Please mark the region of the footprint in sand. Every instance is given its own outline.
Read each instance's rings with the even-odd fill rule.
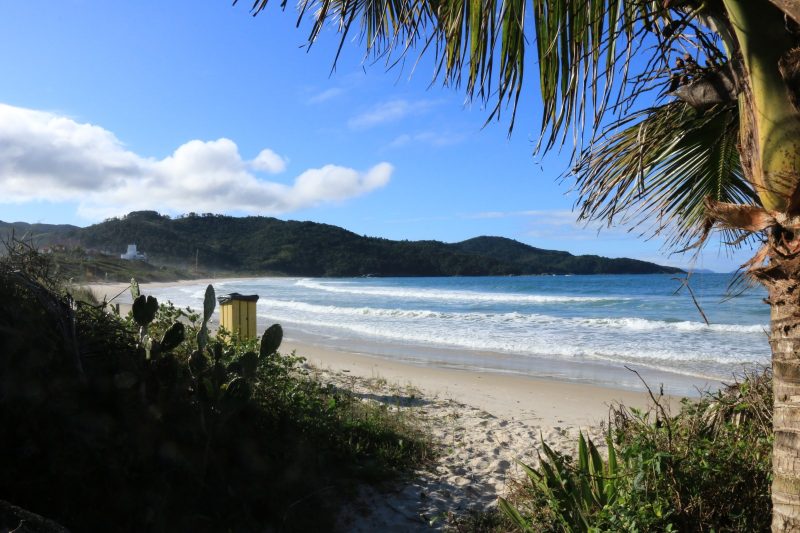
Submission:
[[[505,460],[500,460],[502,461],[499,461],[495,470],[495,472],[501,473],[505,473],[508,469],[511,466],[509,461]]]

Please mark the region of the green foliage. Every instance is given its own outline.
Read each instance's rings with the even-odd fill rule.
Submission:
[[[134,298],[129,318],[139,327],[139,346],[145,350],[145,360],[149,361],[159,359],[162,355],[166,355],[180,345],[186,337],[186,330],[184,324],[179,321],[175,321],[164,331],[160,341],[156,339],[158,334],[151,334],[150,327],[156,318],[160,308],[156,298],[140,294],[139,286],[136,280],[132,278],[130,286],[131,293]],[[157,363],[163,367],[175,364],[171,362],[162,362]]]
[[[629,410],[621,406],[614,409],[609,436],[607,460],[603,460],[591,442],[579,436],[577,463],[543,445],[545,455],[537,469],[524,467],[531,483],[528,488],[501,502],[500,509],[517,528],[524,531],[769,531],[771,517],[770,491],[772,434],[771,429],[772,384],[769,374],[747,376],[743,381],[695,402],[685,401],[679,414],[671,417],[658,400],[652,411]]]
[[[669,244],[685,246],[704,234],[707,215],[705,205],[706,199],[732,203],[758,203],[753,187],[744,178],[737,148],[739,136],[738,109],[734,104],[700,113],[684,102],[676,101],[636,113],[615,123],[607,129],[608,134],[583,155],[573,168],[579,193],[580,219],[603,219],[632,226],[642,227],[645,220],[654,221],[648,231],[669,235]],[[739,231],[723,229],[724,240],[733,242],[742,235]]]
[[[90,288],[81,286],[72,286],[66,289],[66,291],[72,298],[75,302],[82,302],[91,305],[96,305],[100,303],[97,297]]]
[[[593,529],[592,524],[604,509],[615,504],[618,491],[618,464],[610,433],[607,439],[608,447],[608,461],[603,460],[593,442],[580,433],[578,444],[578,465],[574,466],[570,458],[553,450],[544,441],[542,445],[545,457],[540,457],[540,469],[535,469],[525,464],[521,464],[529,479],[549,510],[553,521],[564,531],[588,531]],[[499,498],[499,507],[512,521],[520,529],[527,532],[539,531],[539,526],[527,518],[504,498]]]
[[[118,255],[110,255],[95,248],[86,249],[79,246],[67,246],[59,244],[50,249],[49,257],[65,279],[84,282],[127,282],[132,276],[143,282],[159,282],[196,277],[207,277],[209,273],[186,268],[179,268],[171,266],[140,261],[130,261],[121,259]],[[75,240],[74,236],[65,237],[65,242],[71,243]],[[0,237],[3,235],[2,223],[0,223]],[[35,240],[38,245],[42,245],[42,240]],[[53,239],[59,238],[56,234]]]
[[[204,314],[166,304],[158,305],[154,316],[130,313],[126,319],[105,311],[102,305],[77,304],[47,281],[46,263],[27,255],[0,260],[0,299],[16,303],[0,308],[0,423],[5,432],[0,447],[0,497],[56,520],[73,530],[194,531],[331,530],[334,511],[342,496],[363,480],[384,478],[425,459],[429,446],[424,435],[392,411],[365,405],[345,391],[318,384],[306,376],[302,358],[275,353],[267,358],[257,357],[258,339],[245,341],[226,334],[210,335]],[[206,331],[201,351],[196,341],[200,330]]]
[[[334,226],[309,222],[286,221],[265,217],[194,216],[190,215],[175,219],[134,211],[122,219],[113,219],[68,233],[58,232],[53,238],[68,238],[88,248],[122,250],[129,242],[136,242],[153,260],[163,265],[176,265],[184,269],[183,278],[188,276],[185,269],[194,267],[197,257],[202,268],[225,272],[268,273],[301,276],[417,276],[642,273],[673,273],[679,270],[632,259],[611,259],[594,256],[574,256],[570,253],[538,249],[510,239],[495,237],[479,237],[458,243],[446,243],[435,241],[399,241],[361,236]],[[137,276],[154,276],[153,272],[142,270]]]

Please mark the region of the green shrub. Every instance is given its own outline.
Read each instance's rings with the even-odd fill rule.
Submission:
[[[138,293],[138,286],[133,282],[134,311],[126,318],[105,311],[104,306],[78,302],[68,296],[44,260],[29,249],[0,260],[0,300],[11,303],[0,307],[0,427],[5,428],[0,444],[0,498],[58,521],[73,530],[196,531],[330,530],[337,505],[357,482],[396,475],[404,467],[424,461],[430,448],[426,437],[410,423],[385,409],[365,405],[346,392],[317,383],[307,377],[301,357],[279,354],[279,327],[273,327],[261,342],[245,341],[230,335],[211,336],[206,325],[214,306],[213,289],[208,291],[201,314],[164,305]]]
[[[545,455],[537,469],[525,468],[532,483],[509,498],[512,502],[501,500],[500,508],[515,527],[525,531],[715,531],[769,531],[771,516],[770,484],[772,439],[771,422],[772,390],[770,372],[764,371],[693,402],[684,400],[680,413],[671,417],[658,398],[650,412],[617,406],[612,412],[607,461],[601,459],[590,442],[579,436],[578,463],[544,445]]]
[[[543,443],[544,458],[540,457],[540,465],[538,470],[521,463],[534,489],[549,511],[548,518],[565,531],[583,531],[590,530],[598,515],[615,505],[618,493],[619,475],[616,455],[610,434],[608,438],[608,461],[603,460],[593,442],[580,433],[578,444],[578,465],[573,465],[571,458],[552,450],[547,444]],[[541,520],[529,520],[504,498],[499,498],[499,507],[512,521],[517,527],[527,532],[540,531]]]

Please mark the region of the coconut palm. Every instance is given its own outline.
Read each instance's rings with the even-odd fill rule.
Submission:
[[[713,229],[722,232],[726,242],[761,241],[760,249],[747,266],[751,276],[766,286],[769,296],[775,396],[774,431],[773,530],[800,530],[800,48],[800,0],[299,0],[300,18],[312,17],[310,44],[330,25],[344,38],[357,33],[368,54],[394,65],[413,52],[432,56],[438,77],[447,85],[462,86],[468,96],[489,104],[490,119],[508,111],[511,125],[526,82],[538,85],[543,113],[539,150],[545,151],[569,141],[574,144],[572,175],[579,194],[579,218],[646,227],[676,247],[700,247]],[[257,14],[265,8],[268,0],[255,0],[252,9]]]

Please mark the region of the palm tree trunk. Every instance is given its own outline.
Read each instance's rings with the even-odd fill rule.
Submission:
[[[781,223],[796,229],[794,220],[800,212],[800,112],[793,80],[796,73],[788,72],[786,60],[796,55],[787,32],[778,31],[785,23],[783,13],[774,7],[775,1],[723,0],[729,16],[738,46],[742,92],[740,96],[740,152],[743,170],[766,210],[785,220]],[[768,290],[771,313],[770,343],[772,350],[774,409],[773,479],[772,488],[773,517],[772,532],[800,531],[800,231],[777,226],[772,228],[767,245],[768,266],[760,268],[756,263],[754,274]]]
[[[724,0],[738,45],[739,62],[744,66],[739,71],[742,92],[740,96],[741,138],[740,154],[745,175],[754,186],[764,208],[769,211],[796,215],[787,212],[797,207],[798,177],[800,170],[800,111],[795,106],[794,96],[788,87],[780,66],[792,50],[793,42],[785,32],[775,30],[784,24],[783,14],[768,2],[756,2],[752,0]]]
[[[772,501],[773,505],[773,516],[772,531],[777,532],[800,531],[800,256],[787,257],[773,257],[767,267],[757,274],[768,290],[768,302],[771,307],[771,320],[770,343],[772,350],[774,405],[773,425],[774,429]]]

